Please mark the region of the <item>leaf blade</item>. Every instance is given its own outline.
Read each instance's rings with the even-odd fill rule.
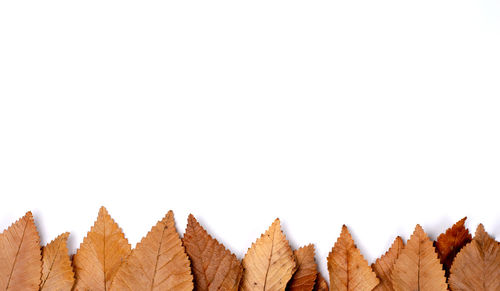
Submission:
[[[191,274],[190,262],[177,232],[175,228],[175,223],[173,212],[169,211],[164,218],[155,225],[131,253],[127,260],[118,271],[111,285],[110,290],[130,290],[137,291],[146,290],[153,291],[162,290],[185,291],[193,290],[193,278]]]
[[[42,249],[42,281],[40,287],[40,291],[70,291],[74,284],[74,275],[70,257],[68,253],[67,240],[70,233],[64,233],[59,236]]]
[[[234,255],[215,239],[210,236],[207,232],[198,222],[193,215],[189,215],[186,229],[183,241],[188,255],[191,261],[193,273],[195,281],[195,289],[200,291],[213,290],[227,290],[238,291],[243,269],[240,262]]]
[[[356,291],[370,291],[378,285],[379,281],[375,274],[370,267],[356,246],[346,226],[344,225],[341,233],[327,259],[328,268],[330,276],[330,290]]]
[[[41,258],[40,239],[31,212],[27,212],[26,215],[11,225],[10,227],[0,234],[0,290],[17,290],[36,291],[39,287],[41,276],[41,269],[42,265]]]
[[[288,285],[287,290],[292,291],[312,291],[315,285],[316,280],[318,273],[317,269],[317,265],[315,261],[315,250],[314,245],[310,244],[293,251],[296,258],[297,265],[297,269]]]
[[[285,236],[281,230],[279,219],[276,219],[267,231],[255,242],[252,245],[243,259],[242,263],[244,268],[241,290],[246,291],[280,291],[285,290],[286,285],[291,278],[296,269],[296,264],[292,250]]]
[[[88,233],[74,257],[73,263],[75,274],[75,282],[74,291],[84,291],[88,290],[97,291],[108,291],[113,278],[122,263],[127,257],[131,251],[131,247],[117,223],[113,220],[104,207],[101,207],[96,221]]]
[[[454,259],[461,249],[468,243],[472,240],[472,237],[465,225],[466,216],[464,218],[457,222],[443,233],[439,235],[436,241],[436,249],[438,253],[440,260],[444,267],[447,274],[448,274]]]
[[[445,273],[435,251],[434,247],[431,241],[420,225],[417,225],[414,232],[408,241],[406,246],[402,251],[395,264],[393,274],[393,288],[397,291],[415,290],[428,291],[446,291],[447,287]]]
[[[381,283],[376,287],[375,287],[374,291],[393,291],[392,280],[392,273],[394,269],[394,265],[401,252],[404,247],[404,243],[401,237],[397,236],[389,250],[381,257],[377,259],[375,263],[372,264],[372,268],[379,279]]]
[[[484,229],[481,223],[477,229],[473,240],[462,249],[457,255],[451,268],[449,281],[451,290],[455,291],[470,290],[484,291],[495,290],[500,290],[500,244],[493,239]]]

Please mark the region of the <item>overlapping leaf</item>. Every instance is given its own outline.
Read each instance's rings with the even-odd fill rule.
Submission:
[[[380,281],[380,284],[373,290],[378,291],[393,291],[394,289],[392,285],[392,273],[394,269],[394,265],[404,247],[404,243],[401,237],[398,236],[394,241],[392,245],[388,251],[372,265],[372,268],[376,274]]]
[[[41,259],[40,240],[31,212],[27,212],[26,215],[13,224],[6,230],[0,234],[0,291],[15,291],[19,290],[26,291],[38,291],[41,278]]]
[[[378,285],[379,281],[374,273],[356,246],[346,226],[344,225],[340,236],[334,246],[327,259],[328,269],[330,276],[330,290],[355,291],[371,291]]]
[[[482,224],[480,224],[477,229],[474,237],[471,243],[467,244],[456,257],[451,268],[449,282],[452,291],[467,291],[471,290],[478,291],[496,291],[500,290],[500,245],[487,233],[486,233]]]
[[[291,248],[284,234],[282,233],[279,219],[276,219],[270,227],[249,249],[242,262],[244,269],[242,281],[241,290],[246,291],[280,291],[285,290],[286,286],[296,269],[296,262]]]
[[[316,279],[318,274],[317,267],[315,260],[315,251],[314,246],[311,244],[298,249],[294,253],[297,264],[297,269],[290,282],[289,283],[287,290],[292,291],[312,291],[315,285]]]
[[[417,290],[420,291],[446,291],[447,287],[445,273],[439,260],[431,241],[420,225],[417,225],[414,232],[408,241],[406,246],[401,252],[394,266],[394,270],[392,274],[394,290],[399,291]]]
[[[188,291],[193,290],[193,280],[189,260],[183,246],[175,227],[173,212],[169,211],[165,217],[155,225],[147,235],[141,241],[133,251],[127,260],[117,272],[110,289],[112,291],[158,291],[162,290],[179,291]]]
[[[465,226],[466,217],[456,223],[444,233],[438,236],[436,243],[436,249],[438,253],[440,260],[444,267],[446,272],[449,272],[452,264],[455,257],[464,246],[472,240],[472,237],[468,230]]]
[[[69,233],[64,233],[55,239],[42,249],[42,259],[43,263],[42,272],[42,281],[40,287],[40,291],[71,291],[74,284],[74,275],[70,257],[68,253],[67,242]]]
[[[329,291],[329,289],[328,284],[324,278],[321,274],[318,274],[316,282],[314,287],[314,291]]]
[[[131,248],[122,231],[108,213],[106,209],[102,207],[99,212],[97,220],[83,241],[74,257],[73,263],[76,276],[74,291],[85,291],[89,290],[96,291],[107,291],[114,277],[120,266],[125,260],[130,253]]]
[[[220,243],[209,235],[206,231],[198,222],[193,215],[189,215],[187,226],[183,241],[192,264],[192,268],[195,281],[195,289],[201,291],[213,291],[218,290],[237,291],[238,289],[243,270],[240,261]]]

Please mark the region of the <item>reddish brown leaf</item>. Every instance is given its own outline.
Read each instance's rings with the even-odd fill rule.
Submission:
[[[192,264],[192,268],[195,281],[195,289],[202,291],[213,291],[218,290],[237,291],[238,289],[243,270],[240,261],[220,243],[209,235],[206,231],[198,222],[193,215],[189,215],[187,226],[183,241]]]
[[[446,232],[438,236],[436,243],[436,247],[440,260],[444,267],[446,272],[448,273],[455,257],[464,246],[472,240],[472,237],[468,230],[464,225],[465,223],[466,217],[459,221],[450,228],[446,230]]]
[[[313,290],[316,291],[329,291],[328,284],[322,275],[318,273],[317,279]]]

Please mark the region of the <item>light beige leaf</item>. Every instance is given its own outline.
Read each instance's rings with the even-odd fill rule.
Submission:
[[[396,261],[392,275],[393,279],[393,288],[397,291],[406,291],[410,290],[421,291],[446,291],[447,287],[445,273],[439,259],[432,242],[428,237],[420,225],[417,225],[414,232],[407,243],[406,247],[402,250],[400,255]]]
[[[83,241],[74,257],[73,262],[76,279],[74,291],[108,291],[113,278],[121,265],[130,253],[131,248],[122,231],[108,213],[104,207],[101,207],[97,220]]]
[[[500,291],[500,245],[487,233],[486,233],[482,224],[480,224],[477,229],[473,240],[468,244],[459,252],[454,261],[451,268],[449,281],[451,290],[456,291],[474,290],[475,291]]]
[[[335,291],[339,290],[344,291],[370,291],[378,285],[379,281],[369,265],[357,248],[346,226],[344,225],[340,236],[331,251],[327,259],[327,263],[330,276],[330,289]]]
[[[392,274],[394,267],[394,265],[401,252],[404,247],[404,243],[401,237],[398,236],[394,241],[392,245],[388,251],[372,265],[372,268],[376,274],[380,281],[380,284],[373,290],[378,291],[393,291],[392,280]]]
[[[6,230],[0,234],[0,290],[3,291],[37,291],[39,287],[41,275],[41,259],[40,240],[31,212],[27,212],[26,215],[14,223]]]
[[[195,289],[201,291],[214,291],[219,290],[236,291],[238,290],[243,270],[240,262],[234,255],[215,239],[211,237],[192,215],[189,215],[187,226],[183,241],[188,255],[191,261],[193,273],[195,281]]]
[[[40,291],[71,291],[74,284],[74,275],[70,257],[68,253],[67,242],[69,233],[63,233],[42,249],[42,281],[40,287]]]
[[[155,225],[147,235],[140,242],[117,273],[112,283],[110,290],[119,291],[158,291],[162,290],[177,291],[188,291],[193,290],[193,279],[189,260],[175,227],[173,212],[169,211],[165,217]]]
[[[329,291],[328,284],[322,275],[318,273],[317,279],[314,287],[314,291]]]
[[[310,244],[301,248],[300,248],[294,252],[297,264],[297,269],[288,285],[287,290],[292,291],[312,291],[315,285],[316,280],[318,272],[317,269],[317,265],[315,261],[315,252],[314,245]]]
[[[296,264],[293,253],[284,234],[282,233],[279,219],[276,219],[270,227],[250,248],[244,258],[242,263],[244,268],[241,290],[246,291],[280,291],[285,290],[286,286],[296,269]]]

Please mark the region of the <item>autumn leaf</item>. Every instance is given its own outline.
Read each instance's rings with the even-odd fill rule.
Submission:
[[[446,272],[448,273],[455,257],[464,246],[472,240],[472,237],[468,230],[464,225],[465,223],[466,217],[459,221],[450,228],[446,230],[446,232],[438,236],[436,243],[436,249],[439,256],[440,260],[444,267]]]
[[[346,226],[344,225],[340,236],[328,256],[327,261],[328,269],[330,276],[330,290],[355,291],[370,291],[378,285],[379,281],[374,273],[356,246]]]
[[[67,242],[69,233],[64,233],[55,239],[42,249],[42,281],[40,287],[40,291],[71,291],[74,284],[74,275],[70,257],[68,253]]]
[[[232,290],[237,291],[238,289],[243,270],[240,261],[220,243],[209,235],[206,231],[198,222],[193,215],[189,215],[187,226],[183,241],[188,255],[191,261],[193,273],[195,281],[195,289],[201,291]]]
[[[312,291],[315,285],[317,274],[318,274],[317,267],[315,260],[315,252],[314,245],[311,244],[298,249],[294,253],[297,264],[297,269],[288,285],[287,290],[292,291]]]
[[[37,291],[39,288],[41,276],[41,260],[40,239],[31,212],[27,212],[26,215],[14,223],[6,230],[0,234],[0,290],[5,291],[15,291],[19,290],[28,291],[32,290]]]
[[[456,291],[474,290],[475,291],[496,291],[500,290],[500,244],[493,239],[488,233],[486,233],[482,224],[480,224],[477,229],[473,240],[468,244],[459,252],[454,261],[451,268],[449,281],[451,290]]]
[[[130,253],[131,248],[122,231],[108,213],[104,207],[101,207],[97,220],[83,241],[74,257],[73,262],[76,278],[76,282],[74,288],[75,291],[85,291],[89,290],[96,291],[107,291],[115,274],[122,263]]]
[[[317,279],[313,290],[316,291],[329,291],[328,284],[322,275],[318,273]]]
[[[166,216],[153,227],[150,232],[146,235],[131,253],[127,260],[117,272],[110,289],[118,291],[127,290],[139,291],[143,290],[157,291],[161,290],[180,291],[188,291],[193,290],[193,278],[191,274],[190,263],[181,241],[175,227],[173,212],[169,211]]]
[[[392,275],[393,279],[393,286],[394,290],[399,291],[417,290],[422,291],[445,291],[447,288],[445,273],[435,251],[432,241],[428,237],[420,225],[417,225],[414,232],[408,241],[406,246],[401,252],[394,266],[394,270]]]
[[[372,268],[379,279],[381,283],[373,291],[393,291],[392,280],[392,273],[394,269],[394,265],[401,252],[404,247],[404,243],[401,237],[397,236],[392,245],[388,251],[373,264],[372,263]]]
[[[249,249],[242,262],[244,269],[242,281],[241,290],[246,291],[278,291],[285,290],[286,286],[296,269],[296,264],[292,250],[284,234],[282,233],[279,219],[276,219],[270,227]]]

